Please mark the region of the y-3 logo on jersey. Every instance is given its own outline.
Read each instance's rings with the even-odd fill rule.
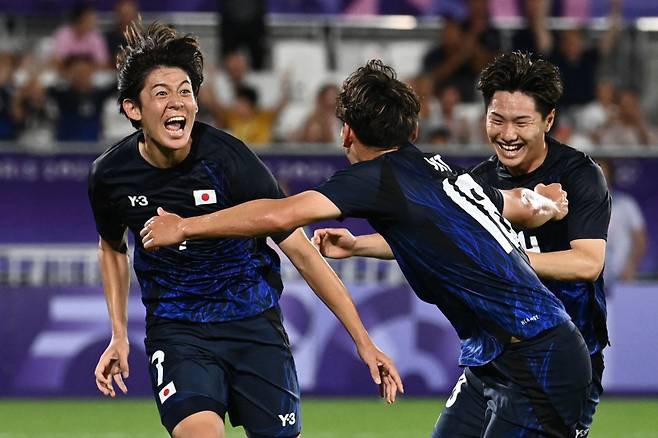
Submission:
[[[430,158],[424,157],[425,161],[431,165],[436,171],[445,172],[450,172],[451,168],[445,163],[440,155],[441,154],[437,154]]]
[[[142,195],[131,196],[129,195],[128,197],[132,207],[141,206],[148,206],[149,204],[146,196]]]
[[[282,415],[278,415],[278,416],[282,423],[283,428],[284,427],[288,424],[290,425],[294,425],[296,421],[295,414],[294,412]]]

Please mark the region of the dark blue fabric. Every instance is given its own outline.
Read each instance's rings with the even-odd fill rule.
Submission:
[[[283,192],[268,169],[241,141],[223,132],[198,122],[194,128],[192,149],[186,159],[174,168],[162,169],[153,167],[140,156],[138,148],[141,132],[128,137],[107,151],[93,163],[89,181],[89,194],[99,234],[108,241],[120,240],[127,227],[135,234],[134,268],[142,290],[142,299],[149,314],[171,319],[204,322],[237,320],[258,314],[276,305],[283,287],[280,277],[280,260],[275,251],[267,245],[265,238],[238,239],[234,238],[195,240],[149,252],[144,250],[139,233],[147,219],[155,215],[158,206],[184,217],[197,216],[233,206],[251,199],[285,197]],[[195,189],[214,194],[217,202],[200,203],[194,196]],[[289,233],[273,236],[277,242],[285,239]]]
[[[384,154],[375,160],[359,163],[338,173],[316,190],[328,197],[347,216],[367,218],[371,224],[388,242],[405,276],[417,295],[423,300],[438,306],[455,328],[462,342],[460,365],[483,365],[500,355],[510,336],[530,338],[569,319],[561,303],[539,280],[529,264],[509,223],[501,216],[502,196],[497,189],[480,185],[468,174],[454,172],[437,156],[422,153],[411,144],[397,151]]]

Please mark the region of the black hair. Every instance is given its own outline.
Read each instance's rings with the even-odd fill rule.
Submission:
[[[69,19],[71,23],[78,23],[84,15],[90,12],[95,12],[96,10],[93,5],[89,2],[78,2],[71,8]]]
[[[249,86],[243,85],[239,85],[236,89],[235,96],[236,94],[236,98],[242,98],[248,101],[253,107],[257,106],[259,97],[257,91],[253,88]]]
[[[203,58],[197,38],[189,34],[183,35],[179,34],[173,27],[157,22],[152,23],[145,29],[141,22],[133,22],[126,29],[124,33],[126,44],[120,48],[117,58],[116,65],[118,72],[118,100],[121,113],[127,116],[123,108],[122,103],[126,98],[140,104],[139,95],[150,72],[159,67],[173,67],[182,69],[189,76],[195,97],[203,81]],[[141,124],[137,121],[131,120],[132,126],[139,128]]]
[[[370,60],[366,65],[359,68],[344,81],[337,99],[336,116],[343,122],[348,124],[362,143],[367,146],[382,148],[387,148],[407,143],[418,126],[418,116],[420,109],[419,100],[412,88],[408,85],[398,80],[395,71],[380,60]]]
[[[485,67],[481,74],[477,87],[482,92],[486,111],[496,91],[521,92],[533,98],[537,111],[545,118],[555,108],[563,92],[563,84],[558,67],[542,58],[534,58],[529,52],[516,51],[507,53],[498,56]]]

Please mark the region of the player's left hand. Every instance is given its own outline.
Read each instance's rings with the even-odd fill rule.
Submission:
[[[154,216],[147,220],[140,234],[144,248],[148,250],[154,250],[160,247],[177,244],[185,240],[185,238],[179,227],[182,220],[180,216],[166,211],[159,206],[157,210],[158,215]]]
[[[380,386],[380,395],[390,404],[395,402],[396,398],[397,392],[404,393],[404,390],[401,378],[392,360],[372,343],[368,345],[358,348],[359,355],[364,362],[369,368],[373,382]]]

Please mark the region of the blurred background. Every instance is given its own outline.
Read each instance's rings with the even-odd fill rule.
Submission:
[[[66,429],[71,424],[43,419],[47,431],[36,428],[34,418],[59,418],[79,409],[92,430],[94,417],[110,411],[83,411],[99,398],[91,373],[110,336],[96,256],[97,237],[86,195],[88,165],[104,150],[133,130],[117,109],[114,57],[123,40],[122,29],[140,14],[146,22],[158,20],[199,36],[206,60],[205,82],[199,94],[199,119],[233,133],[255,149],[290,194],[313,187],[347,164],[338,143],[340,125],[334,115],[336,93],[343,78],[370,58],[380,58],[395,67],[400,77],[412,84],[422,100],[420,146],[443,154],[448,162],[468,166],[491,155],[484,133],[484,106],[475,87],[479,71],[498,53],[519,48],[541,54],[559,66],[566,84],[552,136],[594,156],[605,169],[614,198],[605,269],[611,345],[606,351],[605,394],[625,398],[604,400],[596,436],[658,436],[658,397],[658,271],[658,2],[651,0],[319,0],[158,1],[106,0],[85,3],[63,0],[0,0],[0,355],[0,436],[163,436],[152,401],[138,401],[151,397],[143,348],[144,312],[136,282],[130,300],[131,375],[129,396],[140,405],[121,405],[148,416],[146,432],[129,421],[110,432]],[[337,432],[341,422],[328,422],[323,433],[313,431],[328,417],[308,412],[307,437],[426,436],[461,371],[456,365],[459,343],[450,325],[437,310],[414,297],[395,263],[358,258],[331,263],[353,294],[367,328],[380,347],[395,358],[405,380],[407,396],[398,411],[379,406],[371,426],[378,433]],[[282,261],[285,286],[282,302],[304,396],[317,398],[307,406],[321,406],[326,397],[375,397],[376,391],[342,327],[317,299],[284,256]],[[365,222],[347,221],[354,234],[371,231]],[[425,412],[422,422],[399,413],[411,412]],[[370,409],[336,402],[353,413]],[[395,425],[381,426],[383,417],[395,418]],[[414,406],[412,397],[427,397]]]

